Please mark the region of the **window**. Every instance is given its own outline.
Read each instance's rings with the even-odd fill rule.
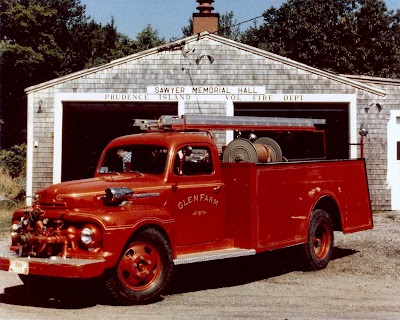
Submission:
[[[183,158],[184,155],[189,153],[185,150],[188,148],[183,148],[179,150],[175,157],[174,168],[174,173],[177,174],[179,170],[179,168],[182,168],[181,175],[187,176],[196,175],[208,175],[213,173],[213,167],[212,163],[211,154],[208,148],[204,147],[191,147],[191,153]],[[184,161],[181,167],[181,163],[182,159]]]
[[[165,147],[150,145],[130,145],[126,146],[116,147],[109,150],[106,155],[99,171],[99,173],[110,173],[133,172],[140,172],[144,174],[161,174],[164,172],[166,164],[168,151]]]
[[[398,141],[397,144],[397,160],[400,160],[400,141]]]

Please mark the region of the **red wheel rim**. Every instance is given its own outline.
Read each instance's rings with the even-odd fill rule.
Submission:
[[[313,246],[314,252],[316,257],[321,260],[322,259],[326,256],[329,251],[331,239],[329,229],[325,224],[319,224],[316,229],[314,233],[313,240]]]
[[[154,246],[144,242],[135,242],[127,249],[118,266],[118,274],[123,284],[132,290],[141,291],[148,289],[159,278],[161,270],[161,258],[158,250],[154,248]]]

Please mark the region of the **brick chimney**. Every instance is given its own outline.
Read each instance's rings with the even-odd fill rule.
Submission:
[[[196,0],[199,4],[197,7],[200,13],[193,13],[193,28],[192,33],[197,34],[202,32],[207,31],[211,33],[218,33],[219,17],[219,13],[211,13],[214,8],[211,4],[215,1],[213,0]]]

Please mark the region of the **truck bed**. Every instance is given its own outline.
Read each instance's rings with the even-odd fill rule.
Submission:
[[[310,216],[315,208],[323,209],[330,214],[336,230],[340,230],[346,233],[369,229],[373,226],[365,164],[364,159],[332,160],[297,162],[288,162],[261,164],[249,163],[222,163],[222,174],[226,184],[227,198],[226,234],[228,238],[234,239],[235,247],[244,248],[254,248],[259,252],[304,243],[306,239]]]

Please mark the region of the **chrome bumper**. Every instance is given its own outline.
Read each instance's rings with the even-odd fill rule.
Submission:
[[[22,274],[28,274],[46,276],[65,278],[70,278],[85,279],[100,276],[105,270],[105,259],[84,259],[64,258],[56,256],[55,257],[45,258],[19,257],[14,251],[4,250],[0,252],[0,270]]]

